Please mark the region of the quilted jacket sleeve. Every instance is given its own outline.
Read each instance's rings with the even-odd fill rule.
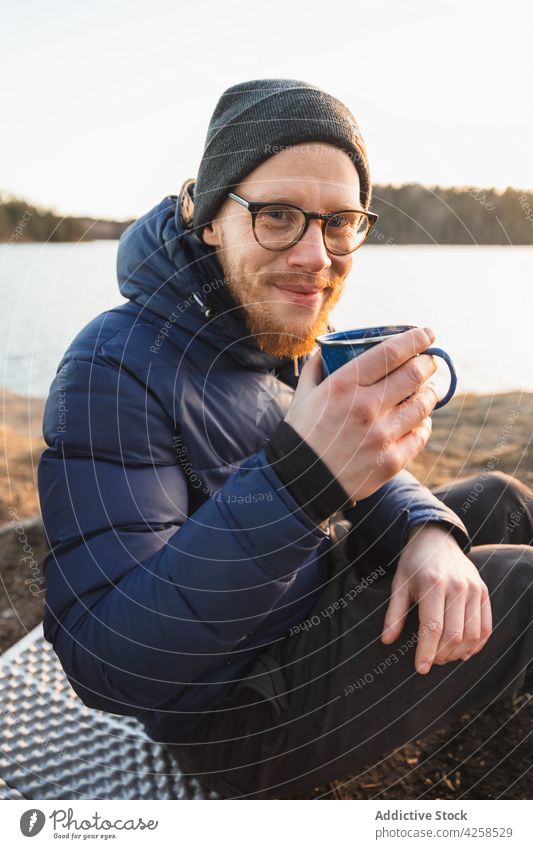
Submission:
[[[245,459],[220,490],[189,517],[186,476],[176,459],[170,419],[157,400],[134,375],[104,363],[71,358],[60,370],[53,381],[45,409],[43,429],[47,446],[38,465],[38,481],[42,516],[50,547],[45,563],[46,597],[44,636],[51,642],[74,689],[87,706],[133,716],[141,709],[153,709],[179,694],[182,688],[223,666],[228,656],[285,596],[299,568],[313,558],[325,535],[295,502],[270,467],[263,449]]]
[[[471,546],[471,541],[466,527],[458,515],[439,499],[409,471],[403,470],[368,498],[361,501],[354,507],[349,507],[343,510],[343,514],[352,524],[352,530],[360,533],[369,542],[378,544],[389,561],[388,568],[394,568],[406,542],[409,531],[417,525],[432,522],[437,522],[447,528],[464,552],[468,552]],[[348,536],[347,547],[348,556],[353,557],[356,549],[352,550]]]

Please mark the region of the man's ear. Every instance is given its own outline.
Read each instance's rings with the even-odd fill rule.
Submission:
[[[203,229],[202,236],[204,242],[212,246],[218,247],[220,241],[219,236],[214,227],[212,223],[208,223]]]

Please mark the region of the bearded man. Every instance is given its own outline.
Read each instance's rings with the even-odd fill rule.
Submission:
[[[46,406],[43,425],[47,446],[38,465],[41,508],[51,548],[45,563],[47,589],[44,628],[75,691],[87,706],[140,719],[152,739],[166,745],[183,771],[197,776],[208,789],[230,798],[288,798],[360,770],[397,746],[447,724],[470,709],[528,684],[532,657],[533,566],[531,493],[515,478],[489,473],[431,493],[405,469],[428,441],[437,394],[432,382],[435,360],[424,352],[435,338],[432,329],[416,328],[381,343],[324,379],[315,339],[330,328],[329,315],[348,285],[358,285],[351,263],[377,217],[370,211],[371,185],[366,149],[352,112],[335,97],[301,80],[267,79],[236,84],[223,93],[212,116],[198,174],[123,232],[118,249],[118,282],[126,302],[93,318],[76,336],[60,363]],[[472,491],[477,493],[462,521],[456,513]],[[507,520],[513,511],[522,517],[515,528]],[[59,425],[58,403],[69,411]]]

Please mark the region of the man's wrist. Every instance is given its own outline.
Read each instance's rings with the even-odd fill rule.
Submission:
[[[416,524],[408,530],[406,541],[406,546],[413,539],[422,534],[427,535],[428,531],[437,537],[444,535],[457,544],[459,544],[455,531],[458,530],[452,523],[442,520],[433,519],[426,520]]]
[[[327,466],[310,446],[286,421],[282,420],[265,445],[265,454],[271,466],[292,496],[312,520],[318,525],[322,525],[335,513],[343,507],[353,505],[352,501]]]

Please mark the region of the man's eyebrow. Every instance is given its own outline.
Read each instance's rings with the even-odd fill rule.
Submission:
[[[278,203],[289,203],[305,209],[309,209],[309,206],[298,201],[298,200],[282,194],[274,193],[271,195],[257,198],[252,201],[261,203],[265,202]],[[350,203],[331,205],[327,211],[333,211],[345,209],[356,209],[360,208],[358,204],[353,199]]]

